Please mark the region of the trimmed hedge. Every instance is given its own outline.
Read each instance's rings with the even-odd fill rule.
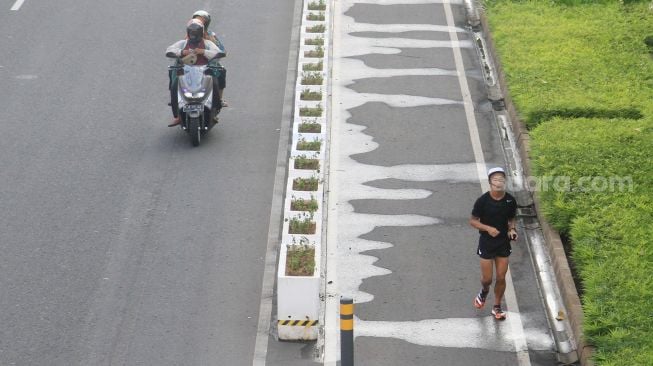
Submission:
[[[533,127],[542,121],[542,116],[552,117],[557,114],[553,111],[579,111],[575,115],[589,117],[640,118],[653,113],[653,64],[645,39],[653,33],[653,18],[646,2],[624,7],[616,1],[607,1],[603,4],[564,6],[541,1],[492,1],[486,3],[492,32],[507,79],[510,94],[523,120],[528,127]]]
[[[582,301],[585,315],[585,334],[597,349],[595,360],[599,365],[653,365],[653,311],[650,302],[653,297],[653,190],[653,48],[653,11],[649,9],[649,1],[499,1],[486,1],[488,17],[502,65],[507,74],[508,87],[522,119],[531,130],[531,156],[535,175],[539,177],[564,177],[564,184],[539,191],[545,216],[557,229],[570,238],[572,246],[572,258],[583,285]],[[615,182],[611,189],[610,178]]]
[[[582,268],[585,291],[583,304],[585,319],[584,327],[586,332],[597,346],[596,360],[602,365],[650,365],[653,360],[653,343],[650,332],[653,328],[653,312],[650,302],[653,297],[653,277],[650,272],[653,267],[653,247],[650,242],[653,235],[653,199],[649,195],[634,195],[618,200],[600,210],[576,218],[571,232],[574,242],[574,259],[577,265]]]
[[[555,228],[564,233],[569,233],[574,216],[585,215],[590,210],[608,205],[616,199],[626,198],[633,194],[653,194],[653,159],[650,155],[653,151],[653,120],[649,118],[637,121],[625,120],[578,119],[572,120],[554,119],[539,126],[531,132],[531,158],[535,175],[539,177],[568,177],[569,186],[559,190],[549,189],[539,192],[545,214]]]

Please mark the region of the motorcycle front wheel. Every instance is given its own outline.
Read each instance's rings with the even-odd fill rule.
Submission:
[[[200,119],[198,118],[191,118],[189,124],[189,129],[188,131],[190,135],[191,139],[191,144],[194,146],[199,146],[201,138],[201,134]]]

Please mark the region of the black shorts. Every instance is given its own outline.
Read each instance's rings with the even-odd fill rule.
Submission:
[[[483,236],[480,236],[477,251],[477,253],[481,258],[486,259],[493,259],[497,257],[509,257],[512,251],[510,241],[508,238],[492,238],[488,239]]]

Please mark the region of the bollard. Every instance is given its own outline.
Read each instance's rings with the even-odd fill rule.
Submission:
[[[341,297],[340,304],[340,323],[341,335],[340,339],[341,347],[341,366],[354,366],[354,345],[353,326],[354,321],[353,319],[354,309],[353,298]]]

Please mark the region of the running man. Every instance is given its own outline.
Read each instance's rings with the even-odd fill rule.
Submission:
[[[506,174],[503,168],[497,167],[489,170],[488,175],[490,190],[478,198],[474,205],[469,224],[478,230],[480,234],[477,252],[480,258],[481,278],[482,288],[474,299],[474,306],[478,309],[482,309],[485,304],[493,278],[493,268],[497,274],[494,287],[494,305],[491,312],[497,320],[502,320],[506,319],[506,314],[502,308],[501,303],[506,287],[505,277],[508,269],[509,257],[512,251],[510,240],[517,240],[517,233],[515,228],[516,202],[515,198],[505,191],[506,181]]]

